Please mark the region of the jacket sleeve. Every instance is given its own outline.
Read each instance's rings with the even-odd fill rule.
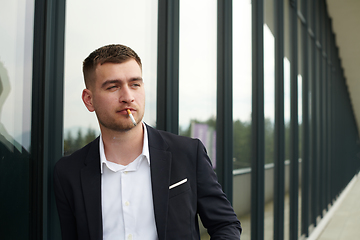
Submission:
[[[204,226],[207,230],[212,240],[218,240],[222,239],[231,240],[240,239],[241,230],[241,225],[231,205],[217,180],[216,175],[212,167],[211,162],[202,143],[199,141],[197,152],[197,182],[198,212],[201,220]]]
[[[54,190],[57,208],[60,221],[61,231],[62,235],[62,239],[67,240],[73,240],[78,239],[77,234],[76,224],[76,220],[72,210],[69,202],[66,196],[65,192],[61,183],[61,180],[59,176],[58,170],[55,166],[54,175]]]

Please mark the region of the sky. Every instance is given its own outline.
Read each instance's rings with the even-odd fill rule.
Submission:
[[[93,0],[79,0],[75,1],[67,1],[66,10],[65,51],[65,69],[64,112],[64,129],[72,129],[80,127],[89,128],[99,130],[95,114],[88,112],[81,99],[82,91],[85,87],[82,74],[82,61],[94,50],[102,46],[109,44],[118,43],[126,45],[135,50],[142,59],[143,67],[143,75],[146,92],[146,110],[144,120],[151,125],[155,124],[156,113],[157,43],[157,0],[151,0],[130,1],[122,0],[104,0],[100,2]]]
[[[67,2],[65,53],[65,98],[64,129],[70,129],[79,126],[97,128],[97,121],[94,113],[89,113],[81,101],[81,92],[84,87],[81,69],[82,60],[93,50],[109,43],[120,43],[130,46],[141,56],[143,64],[146,93],[146,109],[144,121],[155,126],[156,112],[157,23],[157,1],[152,0],[130,1],[106,0],[101,2],[102,5],[112,6],[105,11],[98,11],[99,5],[97,1],[78,0]],[[203,121],[216,116],[216,82],[217,16],[217,0],[212,0],[180,0],[179,81],[179,125],[184,128],[188,127],[192,118]],[[234,1],[234,11],[238,14],[233,14],[234,22],[234,68],[234,119],[240,119],[244,121],[250,121],[251,113],[251,7],[250,0]],[[82,9],[86,3],[86,12]]]
[[[30,144],[31,112],[31,94],[32,72],[32,56],[33,34],[33,24],[34,0],[19,0],[15,1],[0,1],[0,13],[1,19],[6,19],[6,21],[0,21],[0,74],[2,91],[0,97],[0,134],[5,137],[7,141],[16,146],[20,151],[22,144],[28,151]]]
[[[79,127],[99,130],[95,114],[88,112],[81,99],[81,94],[84,87],[82,72],[82,61],[96,48],[112,43],[119,43],[127,45],[134,49],[143,60],[143,74],[146,92],[146,108],[144,121],[155,127],[156,121],[157,40],[157,0],[104,0],[100,2],[95,0],[67,1],[66,8],[65,44],[64,90],[64,124],[65,132],[70,129],[76,132]],[[180,10],[179,101],[179,122],[182,128],[188,127],[192,118],[203,121],[216,116],[216,74],[217,0],[180,0]],[[0,16],[9,21],[0,21],[1,42],[0,51],[1,77],[7,93],[0,96],[0,109],[1,131],[24,145],[29,145],[21,134],[31,130],[31,101],[32,37],[34,0],[18,0],[16,1],[0,1]],[[233,120],[251,121],[251,81],[252,77],[251,56],[251,0],[233,0]],[[273,120],[274,116],[274,38],[268,27],[264,24],[264,58],[265,116]],[[288,59],[284,59],[285,99],[285,121],[289,120],[290,63]],[[301,120],[301,88],[299,88],[299,116]],[[301,75],[298,82],[301,83]]]

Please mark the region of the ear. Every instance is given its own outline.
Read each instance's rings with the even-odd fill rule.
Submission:
[[[93,105],[93,101],[92,92],[88,89],[84,89],[82,93],[82,99],[87,109],[91,112],[93,112],[95,110]]]

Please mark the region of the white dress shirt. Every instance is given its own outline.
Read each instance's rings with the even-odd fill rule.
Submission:
[[[132,162],[126,166],[107,161],[104,150],[104,146],[102,136],[100,136],[100,150],[101,172],[102,173],[101,180],[103,235],[103,240],[145,240],[158,240],[155,222],[152,193],[150,170],[150,158],[148,144],[148,137],[146,128],[143,124],[144,132],[143,149],[141,154]]]

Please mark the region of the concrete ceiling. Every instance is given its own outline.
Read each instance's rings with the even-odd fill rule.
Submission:
[[[336,36],[336,43],[339,49],[339,52],[346,80],[350,95],[358,129],[360,132],[360,0],[326,0],[330,17],[332,18],[333,30]]]

